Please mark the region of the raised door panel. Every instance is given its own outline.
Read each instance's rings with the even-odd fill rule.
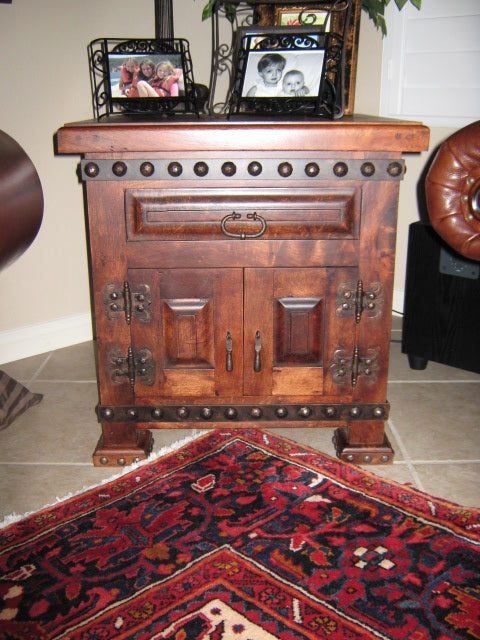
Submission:
[[[300,395],[324,395],[324,332],[326,301],[328,292],[327,281],[327,271],[323,269],[278,269],[274,271],[273,292],[273,340],[274,354],[272,374],[272,395],[286,395],[292,393]]]
[[[147,285],[151,293],[151,320],[146,322],[134,313],[132,317],[132,340],[136,348],[147,347],[151,352],[156,367],[152,385],[139,385],[135,390],[136,398],[211,397],[242,392],[242,362],[240,345],[243,319],[242,296],[243,279],[241,269],[214,270],[210,269],[187,270],[183,269],[161,270],[132,270],[128,273],[136,288],[141,284]],[[227,333],[231,336],[236,349],[232,356],[233,366],[227,367]]]
[[[333,396],[349,394],[351,390],[343,384],[333,383],[330,368],[334,351],[339,348],[352,354],[355,338],[355,322],[353,317],[338,316],[338,292],[344,278],[351,279],[354,275],[354,269],[329,269],[319,268],[297,269],[245,269],[245,374],[244,385],[245,395],[300,396]]]

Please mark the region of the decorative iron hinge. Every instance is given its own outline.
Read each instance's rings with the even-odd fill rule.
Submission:
[[[113,320],[123,313],[126,321],[130,326],[133,312],[140,322],[145,323],[149,322],[151,318],[150,308],[151,304],[151,296],[150,287],[145,284],[141,284],[135,287],[136,290],[132,292],[128,281],[124,281],[123,286],[118,283],[110,283],[105,285],[103,293],[103,302],[106,315],[109,320]]]
[[[352,388],[356,386],[359,376],[366,376],[366,384],[374,384],[377,380],[377,373],[379,369],[378,360],[379,349],[376,347],[367,349],[365,354],[360,354],[357,345],[349,356],[344,349],[336,349],[333,355],[332,361],[329,368],[332,375],[334,384],[345,384],[349,377]]]
[[[357,325],[360,321],[363,313],[369,318],[379,318],[382,314],[384,303],[383,287],[380,283],[376,282],[369,285],[368,290],[364,290],[363,284],[363,280],[358,280],[356,286],[350,283],[343,283],[339,286],[336,305],[336,315],[339,317],[346,317],[354,315]]]
[[[121,384],[125,382],[125,378],[127,378],[132,389],[134,388],[136,381],[144,385],[152,386],[155,379],[155,363],[151,351],[145,348],[134,352],[131,346],[127,350],[126,356],[119,348],[115,348],[108,354],[108,367],[111,373],[111,378],[114,383]]]

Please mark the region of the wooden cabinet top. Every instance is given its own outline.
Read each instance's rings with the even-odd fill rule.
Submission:
[[[429,129],[420,123],[364,116],[348,116],[336,121],[316,120],[278,121],[225,119],[204,117],[163,121],[134,121],[119,116],[98,122],[92,120],[65,124],[56,134],[56,146],[58,154],[72,154],[175,151],[258,150],[350,151],[397,152],[420,152],[428,149]]]

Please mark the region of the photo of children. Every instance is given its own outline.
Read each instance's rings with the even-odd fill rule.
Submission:
[[[160,54],[128,56],[121,54],[109,54],[110,86],[112,98],[158,98],[177,97],[184,94],[184,88],[182,62],[181,54]]]
[[[324,51],[319,49],[315,50],[298,50],[262,51],[253,50],[248,52],[248,58],[243,82],[242,97],[314,97],[318,96],[323,67]]]
[[[298,70],[294,69],[286,72],[283,78],[281,95],[301,97],[309,94],[309,90],[305,83],[304,74]]]

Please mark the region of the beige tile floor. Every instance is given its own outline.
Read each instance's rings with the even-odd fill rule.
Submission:
[[[0,434],[0,523],[6,515],[35,511],[65,495],[99,483],[117,472],[113,468],[94,468],[90,459],[100,433],[94,410],[97,398],[93,344],[88,342],[0,366],[5,371],[33,391],[44,393],[41,404],[31,408]],[[425,371],[412,371],[400,349],[401,320],[394,317],[392,337],[389,383],[390,418],[386,430],[396,454],[394,465],[367,467],[373,472],[402,483],[408,483],[431,494],[468,506],[480,507],[480,375],[431,362]],[[283,429],[271,430],[335,456],[331,429]],[[159,430],[154,433],[156,452],[194,434],[193,430]]]

